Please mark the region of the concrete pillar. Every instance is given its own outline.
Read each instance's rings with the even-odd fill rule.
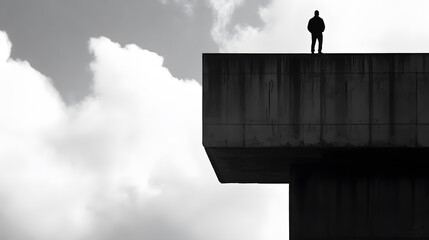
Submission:
[[[290,219],[290,240],[347,239],[429,239],[429,178],[427,168],[417,168],[408,166],[404,171],[404,165],[391,166],[387,165],[372,166],[344,165],[294,165],[291,169],[291,179],[289,189],[290,205],[289,209]]]

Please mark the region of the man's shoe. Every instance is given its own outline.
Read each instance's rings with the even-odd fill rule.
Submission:
[[[320,50],[318,53],[319,54],[323,54]]]

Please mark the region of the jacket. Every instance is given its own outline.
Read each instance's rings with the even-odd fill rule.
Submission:
[[[313,34],[321,34],[325,29],[325,27],[323,19],[317,16],[316,16],[312,18],[311,18],[308,23],[307,29]]]

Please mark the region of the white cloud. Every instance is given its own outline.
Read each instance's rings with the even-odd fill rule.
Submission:
[[[244,3],[244,0],[209,0],[209,3],[213,10],[215,15],[215,17],[211,33],[213,40],[217,43],[219,47],[221,52],[229,49],[225,49],[227,43],[232,36],[228,29],[234,11]]]
[[[0,46],[0,63],[4,63],[5,62],[9,59],[11,52],[11,43],[8,38],[6,33],[2,32],[0,32],[0,44],[3,44],[1,45]]]
[[[142,49],[135,45],[121,46],[103,37],[90,40],[90,51],[95,55],[91,67],[94,77],[92,94],[78,105],[66,106],[48,79],[24,61],[10,59],[11,45],[5,33],[0,32],[0,164],[0,239],[196,239],[275,239],[285,239],[287,234],[287,188],[283,186],[251,185],[222,185],[218,183],[201,144],[201,86],[193,80],[178,80],[163,65],[163,58],[155,53]]]
[[[428,52],[429,31],[425,31],[424,24],[429,21],[429,17],[426,10],[429,6],[429,2],[424,0],[396,1],[387,0],[375,1],[365,0],[352,2],[348,1],[334,0],[322,1],[318,0],[302,1],[296,0],[290,1],[272,0],[271,4],[260,9],[259,16],[264,23],[264,27],[260,28],[249,26],[232,26],[232,31],[227,31],[223,24],[218,24],[218,17],[214,21],[213,30],[222,35],[213,37],[222,52],[309,52],[311,42],[310,35],[305,27],[316,9],[320,11],[320,16],[325,20],[326,28],[324,35],[324,52]],[[232,13],[227,13],[228,18],[222,22],[228,22]],[[215,30],[222,26],[221,30]]]

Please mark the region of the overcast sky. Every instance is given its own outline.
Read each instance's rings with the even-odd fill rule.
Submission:
[[[0,8],[0,239],[223,239],[288,239],[288,185],[221,185],[216,178],[201,144],[201,53],[209,52],[310,52],[310,36],[305,27],[317,8],[325,22],[324,52],[429,52],[428,14],[429,2],[425,0],[363,0],[359,1],[321,0],[121,0],[1,0]]]

